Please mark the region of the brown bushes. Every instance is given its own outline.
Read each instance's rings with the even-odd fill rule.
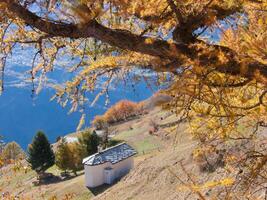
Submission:
[[[121,121],[123,121],[129,118],[137,115],[138,113],[137,106],[138,108],[137,103],[132,102],[127,100],[122,100],[124,101],[121,101],[116,104],[107,111],[104,116],[108,122],[109,123],[113,123]]]
[[[106,119],[104,115],[102,115],[104,116],[98,115],[96,116],[95,117],[93,121],[92,120],[92,125],[93,125],[95,129],[99,130],[104,129],[106,128],[108,124]]]
[[[224,164],[225,154],[226,154],[225,150],[219,150],[212,146],[206,146],[206,147],[198,149],[195,149],[193,156],[194,161],[196,162],[201,172],[214,172],[217,168],[222,167],[223,167],[225,163]]]
[[[93,121],[92,124],[96,129],[101,129],[105,128],[107,124],[112,124],[130,119],[130,118],[143,114],[144,110],[143,107],[143,103],[137,103],[127,100],[122,100],[107,110],[105,114],[101,116],[96,116]]]

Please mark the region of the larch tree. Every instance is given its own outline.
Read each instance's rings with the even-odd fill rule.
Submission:
[[[82,162],[83,160],[87,155],[86,149],[80,147],[79,144],[80,143],[75,142],[73,143],[67,143],[69,153],[68,158],[69,158],[68,161],[67,166],[68,164],[68,169],[74,173],[76,176],[78,171],[83,169],[83,165]]]
[[[71,153],[67,143],[64,138],[58,142],[60,142],[57,148],[55,155],[55,163],[57,166],[59,168],[65,172],[66,173],[68,169],[68,166],[69,162],[73,162],[70,159],[70,155]]]
[[[20,145],[15,142],[11,142],[7,144],[6,144],[3,150],[2,154],[3,158],[5,161],[20,160],[24,158],[25,158],[25,154],[21,147],[20,146]]]
[[[73,58],[76,62],[63,67],[75,73],[75,77],[62,86],[56,86],[56,97],[63,106],[71,101],[72,111],[78,109],[80,105],[88,102],[84,93],[96,91],[98,83],[102,85],[102,91],[90,102],[94,103],[100,95],[108,95],[109,87],[118,77],[132,82],[144,79],[149,83],[164,84],[166,93],[172,96],[172,100],[164,107],[175,112],[181,119],[188,119],[193,136],[200,141],[200,150],[196,154],[203,153],[204,149],[214,152],[240,146],[246,149],[235,156],[226,150],[227,159],[234,169],[242,168],[241,178],[248,187],[243,190],[253,198],[254,193],[265,190],[261,183],[266,183],[266,165],[267,161],[266,142],[266,136],[260,133],[260,129],[267,126],[267,4],[266,0],[119,0],[83,0],[77,1],[65,0],[61,1],[53,0],[0,0],[0,20],[1,28],[0,32],[1,80],[2,92],[4,88],[4,79],[7,57],[19,48],[32,47],[35,51],[32,56],[32,61],[29,77],[32,82],[34,92],[38,92],[46,74],[52,72],[58,60],[63,57]],[[241,183],[238,178],[230,191],[237,189],[236,185]],[[154,76],[145,76],[148,72]],[[36,87],[36,78],[40,84]],[[232,195],[241,195],[237,192]]]
[[[83,158],[84,158],[88,155],[85,147],[80,144],[81,143],[76,142],[70,143],[66,142],[64,138],[60,141],[60,142],[56,150],[55,157],[55,163],[59,169],[63,170],[65,173],[65,175],[68,171],[72,171],[75,175],[77,175],[77,171],[81,170],[83,167],[82,162]]]
[[[4,137],[0,136],[0,169],[6,162],[5,163],[4,158],[2,154],[3,150],[5,146],[5,142],[1,139]]]

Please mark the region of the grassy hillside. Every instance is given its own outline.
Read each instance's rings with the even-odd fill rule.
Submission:
[[[192,170],[196,170],[192,164],[190,153],[194,147],[194,143],[188,142],[183,145],[178,145],[176,149],[171,147],[159,152],[155,152],[141,162],[136,165],[134,170],[132,171],[117,184],[95,198],[95,200],[108,200],[110,199],[123,200],[127,199],[136,200],[184,200],[188,194],[188,191],[179,191],[178,187],[182,185],[177,177],[178,177],[185,181],[189,178],[185,174],[181,169],[179,160],[184,162],[188,171],[192,172]],[[187,199],[197,199],[194,195],[193,197]]]
[[[83,173],[80,173],[79,176],[70,178],[71,179],[62,180],[58,177],[53,178],[49,183],[41,185],[35,185],[36,179],[36,173],[30,170],[26,172],[22,169],[19,171],[14,171],[11,165],[7,168],[1,169],[1,176],[0,183],[1,193],[10,193],[13,197],[18,196],[22,199],[52,199],[56,197],[59,199],[63,199],[67,195],[72,196],[76,199],[87,199],[93,195],[88,189],[84,187],[84,181]],[[54,166],[53,168],[48,170],[50,172],[55,172],[55,175],[58,175]]]
[[[26,170],[21,166],[19,171],[14,170],[15,165],[10,165],[0,170],[0,192],[6,194],[10,193],[14,196],[18,196],[22,199],[68,199],[68,198],[80,200],[89,199],[103,192],[108,189],[106,186],[90,190],[84,186],[84,171],[79,172],[77,177],[74,176],[64,180],[60,175],[61,171],[55,166],[51,167],[48,171],[56,176],[48,183],[40,185],[35,185],[36,179],[36,173],[28,169]],[[167,148],[172,141],[169,133],[168,128],[159,128],[159,130],[154,132],[150,131],[153,126],[152,124],[165,124],[174,121],[175,117],[169,113],[163,111],[159,108],[153,108],[149,113],[132,120],[115,125],[110,128],[110,132],[115,133],[114,138],[117,139],[123,140],[131,145],[138,151],[138,155],[134,158],[136,166],[140,163],[146,162],[147,159],[157,154]],[[73,136],[77,136],[79,134],[70,134]],[[117,186],[115,184],[112,188]]]

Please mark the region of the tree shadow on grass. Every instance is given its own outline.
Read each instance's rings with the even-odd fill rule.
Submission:
[[[78,172],[77,175],[72,175],[68,174],[70,175],[61,176],[57,176],[50,173],[48,173],[48,175],[44,178],[40,179],[42,180],[37,180],[32,183],[36,186],[37,186],[53,184],[61,182],[67,181],[80,176],[84,174],[83,170],[82,172]]]

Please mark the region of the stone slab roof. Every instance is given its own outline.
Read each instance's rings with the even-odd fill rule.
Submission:
[[[103,164],[107,162],[109,162],[112,164],[114,164],[126,159],[136,154],[137,152],[131,146],[126,143],[122,143],[117,145],[106,149],[102,151],[92,155],[88,157],[83,159],[83,164],[85,165],[89,165],[91,166]]]

